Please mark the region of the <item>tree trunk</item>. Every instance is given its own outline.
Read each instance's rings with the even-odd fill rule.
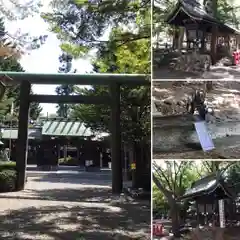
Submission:
[[[217,26],[214,25],[212,29],[211,44],[211,55],[212,65],[215,65],[217,62],[217,44],[218,30]]]
[[[170,208],[170,215],[172,223],[172,231],[175,237],[180,237],[180,210],[175,200],[175,199],[171,198],[173,199],[168,199],[168,201]]]
[[[176,27],[174,30],[173,41],[173,49],[178,49],[178,43],[179,35],[179,31]]]
[[[184,35],[185,29],[182,27],[180,27],[179,31],[178,40],[177,49],[180,50],[182,49],[183,45]]]
[[[218,33],[218,29],[217,25],[213,25],[212,29],[211,44],[211,51],[212,65],[215,65],[217,61],[217,43]],[[212,0],[212,7],[213,17],[215,17],[216,19],[217,13],[217,6],[218,2],[217,1],[219,0]]]
[[[148,154],[150,156],[147,152],[150,148],[148,147],[144,144],[135,143],[134,147],[136,164],[136,187],[138,188],[142,188],[145,190],[151,190],[151,168],[148,166],[150,161],[150,158],[148,158]]]
[[[164,195],[166,198],[170,208],[170,215],[172,222],[172,231],[175,237],[179,237],[180,233],[179,231],[180,229],[180,210],[175,199],[173,198],[173,194],[172,192],[167,190],[161,183],[155,175],[156,174],[152,174],[152,177],[154,182],[159,189]]]

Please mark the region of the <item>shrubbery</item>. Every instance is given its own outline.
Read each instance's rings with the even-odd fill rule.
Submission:
[[[4,170],[16,170],[16,163],[11,161],[0,161],[0,172]]]
[[[58,159],[59,165],[63,165],[74,166],[78,166],[79,164],[79,162],[77,158],[75,158],[68,156],[66,159],[62,158]]]
[[[16,187],[16,176],[17,178],[16,169],[16,164],[15,162],[5,161],[0,161],[0,192],[8,192],[15,191]]]

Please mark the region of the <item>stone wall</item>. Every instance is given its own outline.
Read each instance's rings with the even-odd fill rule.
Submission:
[[[175,70],[197,74],[201,73],[205,71],[209,70],[209,69],[211,65],[211,59],[210,55],[206,54],[201,54],[197,52],[193,52],[189,53],[185,53],[178,57],[173,59],[170,67],[174,69]]]

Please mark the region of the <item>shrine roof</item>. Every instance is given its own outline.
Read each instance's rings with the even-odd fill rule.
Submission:
[[[199,180],[195,181],[189,189],[187,189],[183,196],[180,197],[179,200],[191,199],[195,199],[200,198],[206,196],[215,195],[213,194],[217,192],[217,190],[221,190],[223,192],[224,196],[224,198],[227,197],[231,198],[233,195],[230,191],[228,187],[224,184],[223,177],[220,173],[219,176],[215,174],[211,174],[202,178]]]
[[[109,134],[108,133],[100,132],[95,132],[93,131],[89,128],[82,122],[78,121],[72,121],[60,119],[58,120],[48,120],[44,121],[41,127],[33,127],[28,129],[28,139],[33,139],[38,140],[42,139],[42,136],[63,137],[89,137],[93,140],[100,140],[105,137],[109,136]],[[5,128],[7,127],[3,128],[2,139],[17,139],[18,137],[18,128]]]
[[[184,26],[185,25],[184,21],[188,20],[186,19],[191,19],[199,23],[203,23],[204,27],[206,27],[206,25],[217,25],[222,33],[223,32],[234,34],[240,34],[240,31],[225,24],[221,22],[209,14],[205,9],[204,5],[199,2],[200,1],[194,0],[178,0],[178,2],[173,10],[169,15],[166,20],[167,23],[174,25],[180,26]]]
[[[42,135],[54,136],[58,136],[77,137],[95,137],[93,136],[103,137],[108,135],[108,133],[98,133],[94,132],[89,128],[82,122],[78,121],[56,120],[48,120],[44,122],[42,129]]]

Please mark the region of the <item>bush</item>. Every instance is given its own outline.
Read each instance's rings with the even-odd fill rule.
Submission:
[[[10,161],[1,161],[0,159],[0,172],[4,170],[16,170],[16,162]]]
[[[77,158],[75,158],[68,156],[66,159],[62,158],[58,159],[59,165],[63,165],[74,166],[78,166],[79,164],[79,162]]]
[[[16,163],[11,161],[0,161],[0,192],[10,192],[15,190],[16,188]]]
[[[16,179],[17,175],[15,170],[3,170],[1,171],[0,172],[0,192],[8,192],[15,191],[16,189]]]

